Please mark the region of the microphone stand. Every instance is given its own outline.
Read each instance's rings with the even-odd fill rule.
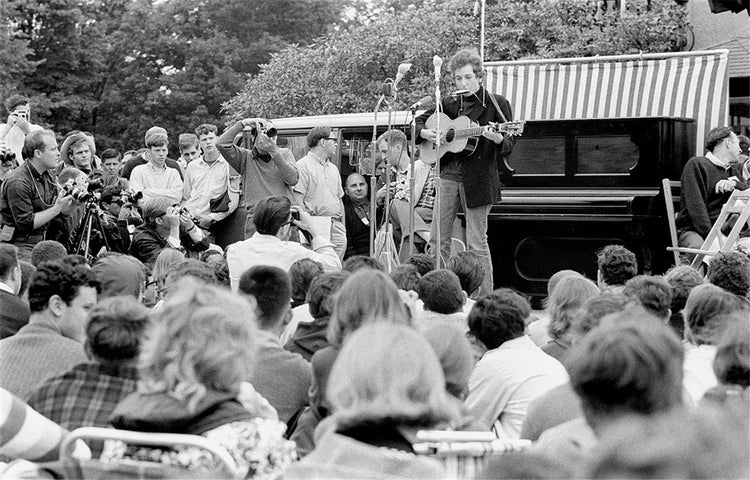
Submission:
[[[370,257],[375,257],[376,214],[376,199],[377,187],[376,168],[377,139],[378,113],[382,104],[386,99],[385,94],[381,94],[374,111],[373,131],[371,145],[372,151],[371,162],[370,195],[370,223],[369,246],[369,251]]]
[[[408,224],[409,238],[409,254],[410,256],[414,254],[414,226],[415,204],[415,165],[416,141],[416,107],[411,109],[412,122],[410,127],[411,129],[410,150],[411,154],[410,161],[410,180],[409,184],[410,188],[409,203],[409,220]]]
[[[440,212],[441,198],[441,181],[440,174],[441,162],[440,147],[441,141],[440,114],[442,113],[441,94],[439,79],[436,79],[435,95],[436,101],[435,105],[436,121],[436,146],[437,158],[434,166],[435,170],[435,174],[434,178],[435,184],[435,191],[434,212],[437,212],[437,219],[435,231],[437,238],[435,244],[437,245],[436,254],[436,270],[441,268],[442,249],[441,226],[441,216]],[[433,213],[433,222],[435,222],[435,216]]]

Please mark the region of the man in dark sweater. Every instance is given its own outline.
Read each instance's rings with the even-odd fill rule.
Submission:
[[[688,161],[683,170],[681,178],[681,209],[675,220],[678,233],[679,247],[700,248],[733,190],[744,190],[749,187],[742,181],[742,177],[736,169],[739,159],[740,149],[738,137],[729,127],[719,127],[710,131],[706,138],[706,155],[693,157]]]

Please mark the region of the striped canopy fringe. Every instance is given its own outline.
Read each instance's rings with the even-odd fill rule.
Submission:
[[[488,91],[504,95],[510,102],[513,109],[513,118],[521,120],[607,118],[667,116],[695,119],[697,124],[695,155],[703,155],[705,136],[710,129],[728,124],[728,49],[711,51],[537,60],[485,63]]]

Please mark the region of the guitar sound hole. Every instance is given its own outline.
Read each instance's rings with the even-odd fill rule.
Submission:
[[[446,136],[445,139],[447,143],[451,143],[454,140],[455,136],[455,131],[454,129],[450,129],[446,132]]]

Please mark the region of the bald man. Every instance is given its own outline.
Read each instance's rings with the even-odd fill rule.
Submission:
[[[365,178],[360,174],[355,172],[350,174],[346,179],[345,188],[345,194],[343,198],[347,242],[347,246],[344,259],[356,255],[369,255],[370,207],[367,184]]]

